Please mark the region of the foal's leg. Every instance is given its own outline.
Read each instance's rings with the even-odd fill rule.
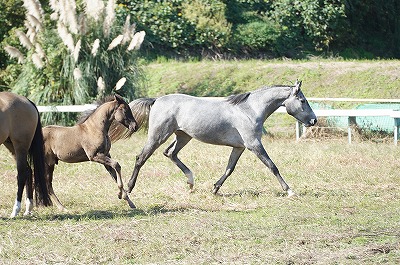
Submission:
[[[214,185],[213,193],[216,194],[220,188],[223,184],[226,179],[231,175],[234,170],[238,160],[245,149],[246,148],[234,147],[231,152],[228,164],[226,168],[226,170],[224,174]]]
[[[123,187],[123,184],[121,174],[121,167],[118,162],[117,162],[113,160],[108,156],[102,153],[98,153],[89,160],[103,164],[106,168],[108,171],[107,167],[111,167],[116,173],[116,180],[118,187],[120,191],[118,197],[121,199],[125,199],[128,203],[131,208],[136,208],[132,201],[129,198],[126,192]],[[111,176],[113,176],[112,173]]]
[[[117,173],[111,166],[105,165],[104,165],[106,169],[109,173],[112,178],[113,178],[116,183],[118,183],[117,177]],[[131,200],[130,199],[128,195],[128,194],[127,195],[125,191],[124,191],[126,195],[125,201],[126,199],[128,203],[131,208],[135,208],[135,206]],[[122,197],[121,191],[118,196],[120,200]]]
[[[181,131],[179,131],[174,134],[176,134],[176,138],[175,139],[169,147],[165,150],[163,154],[171,159],[181,170],[187,177],[187,183],[188,183],[191,190],[193,190],[194,182],[194,178],[192,173],[190,169],[184,164],[180,160],[177,155],[180,150],[192,139],[192,137]]]
[[[276,166],[270,158],[262,145],[260,140],[256,140],[258,141],[253,145],[247,146],[248,149],[257,155],[258,158],[271,170],[278,180],[281,185],[283,189],[283,190],[287,192],[289,197],[296,194],[290,189],[290,188],[280,174],[278,169]]]
[[[46,163],[46,172],[47,178],[48,190],[51,200],[56,203],[57,208],[61,211],[68,211],[63,205],[55,194],[53,188],[52,184],[53,178],[53,174],[55,166],[56,165],[47,165]]]

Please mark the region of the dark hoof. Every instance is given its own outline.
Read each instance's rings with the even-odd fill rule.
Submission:
[[[218,192],[221,186],[218,186],[214,185],[214,187],[213,191],[212,191],[215,196]]]

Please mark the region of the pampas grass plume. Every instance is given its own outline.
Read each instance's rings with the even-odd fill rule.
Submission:
[[[75,68],[73,72],[74,79],[77,80],[81,79],[82,77],[82,73],[80,69],[79,68]]]
[[[27,9],[28,14],[29,14],[35,17],[38,21],[42,22],[43,10],[39,1],[37,0],[26,0],[22,1],[24,2],[23,6]]]
[[[43,63],[40,57],[37,53],[33,53],[35,54],[32,54],[32,61],[37,68],[39,69],[43,68]]]
[[[94,21],[98,21],[104,11],[104,2],[100,0],[85,0],[85,12],[88,18],[90,18],[94,20]]]
[[[98,39],[96,39],[93,44],[92,51],[91,49],[91,54],[94,56],[96,56],[98,50],[100,45],[100,40]]]
[[[31,25],[35,28],[36,32],[40,31],[42,28],[42,24],[35,16],[28,14],[27,13],[26,17],[30,25]]]
[[[103,28],[103,32],[106,37],[108,37],[110,33],[111,27],[113,25],[115,18],[115,0],[108,0],[106,10],[106,16],[104,20]]]
[[[46,56],[42,48],[39,43],[35,43],[35,50],[37,54],[38,54],[41,59],[44,59]]]
[[[105,89],[105,83],[102,77],[100,76],[97,81],[97,87],[98,85],[97,89],[99,94],[100,94],[104,93]]]
[[[74,54],[73,52],[75,62],[79,61],[78,60],[81,47],[81,39],[79,39],[76,44],[74,48]]]
[[[132,39],[127,49],[129,51],[134,50],[132,49],[138,50],[140,47],[143,41],[145,36],[145,32],[143,31],[142,31],[135,33],[135,34]]]
[[[127,79],[124,77],[120,79],[116,84],[115,89],[116,91],[120,90],[125,83]]]
[[[27,36],[22,32],[18,30],[15,31],[15,32],[20,41],[21,45],[28,49],[31,49],[33,46],[31,42]]]
[[[113,39],[111,43],[109,45],[107,50],[111,50],[118,46],[120,44],[121,44],[122,41],[124,37],[124,35],[118,35],[117,37]]]
[[[8,53],[11,58],[16,58],[18,59],[18,63],[22,64],[25,60],[25,58],[23,54],[16,48],[11,46],[7,46],[4,48],[7,53]]]

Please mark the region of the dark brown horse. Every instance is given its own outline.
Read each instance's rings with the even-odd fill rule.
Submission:
[[[33,183],[34,183],[36,192],[36,202],[47,206],[51,205],[51,201],[48,192],[45,179],[45,175],[42,128],[38,111],[34,103],[33,103],[26,98],[9,92],[0,92],[0,145],[4,144],[14,157],[17,165],[17,177],[18,187],[16,201],[11,214],[11,218],[17,216],[21,209],[21,203],[24,187],[26,184],[26,208],[25,215],[31,214],[33,206]],[[30,164],[33,164],[34,181],[32,177],[32,169]]]
[[[110,154],[111,142],[108,133],[109,127],[114,120],[122,124],[131,131],[136,131],[137,125],[128,104],[124,101],[122,97],[115,95],[104,100],[105,102],[91,112],[86,114],[75,126],[69,127],[57,126],[53,125],[44,127],[43,132],[45,147],[46,170],[48,179],[48,185],[50,196],[60,210],[66,210],[55,194],[52,186],[53,174],[55,165],[60,161],[71,163],[75,163],[87,161],[91,161],[103,164],[112,177],[118,183],[119,192],[118,197],[126,200],[131,208],[135,208],[124,189],[121,174],[121,168],[118,162],[112,160]]]

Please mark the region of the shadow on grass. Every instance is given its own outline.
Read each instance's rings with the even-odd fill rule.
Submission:
[[[155,205],[151,207],[144,209],[132,209],[122,210],[118,209],[112,210],[92,210],[82,213],[75,213],[71,212],[61,213],[51,213],[47,214],[24,217],[28,220],[47,220],[51,221],[56,220],[61,220],[59,221],[68,220],[82,221],[89,220],[109,220],[121,218],[126,218],[143,217],[151,215],[157,215],[161,214],[179,212],[183,212],[190,209],[184,208],[167,208],[163,205]]]

